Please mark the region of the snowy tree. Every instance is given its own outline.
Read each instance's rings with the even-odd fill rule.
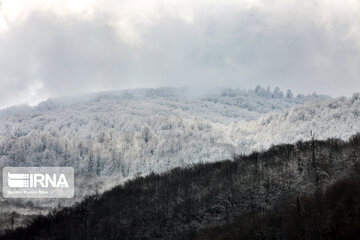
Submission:
[[[283,98],[284,96],[283,92],[281,91],[279,87],[276,87],[274,90],[273,95],[272,93],[273,98]]]
[[[286,98],[288,99],[292,99],[293,98],[293,94],[291,90],[289,88],[286,93]]]

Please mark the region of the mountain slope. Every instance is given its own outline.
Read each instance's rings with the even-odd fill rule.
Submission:
[[[49,100],[32,109],[13,108],[0,112],[0,160],[2,166],[28,166],[67,165],[74,166],[79,174],[118,175],[123,178],[140,173],[158,172],[178,166],[200,162],[214,161],[220,159],[229,158],[241,144],[236,143],[231,139],[224,138],[222,132],[229,130],[234,122],[257,119],[267,112],[276,110],[281,111],[297,104],[327,98],[319,95],[290,97],[286,97],[278,90],[271,92],[258,87],[255,91],[226,90],[201,98],[189,97],[190,93],[185,90],[177,89],[148,89],[102,93],[71,99],[61,99]]]
[[[256,91],[227,90],[200,98],[190,98],[185,90],[163,88],[165,89],[149,89],[104,93],[73,99],[51,100],[26,111],[15,109],[8,109],[0,113],[0,166],[74,166],[78,175],[79,187],[76,195],[81,196],[95,188],[93,184],[99,183],[99,187],[110,188],[114,178],[121,182],[138,174],[144,175],[152,172],[159,173],[178,166],[186,166],[201,162],[210,162],[222,159],[229,159],[234,153],[265,149],[276,143],[290,143],[302,139],[308,139],[312,130],[318,139],[325,139],[329,137],[338,137],[346,139],[360,130],[360,102],[358,94],[351,98],[328,99],[318,95],[293,97],[285,97],[278,91],[268,92],[258,87]],[[91,176],[95,180],[89,180],[87,176]],[[275,108],[279,112],[270,112]]]
[[[341,98],[332,100],[318,95],[293,97],[284,97],[277,91],[269,92],[257,87],[257,91],[226,90],[206,96],[194,98],[184,90],[174,89],[149,89],[103,93],[72,99],[56,99],[45,102],[34,108],[11,108],[0,112],[0,167],[7,166],[74,166],[76,174],[76,198],[72,200],[24,201],[6,201],[0,197],[0,205],[5,206],[0,214],[0,218],[6,218],[14,211],[28,216],[19,218],[19,224],[30,216],[40,211],[45,212],[58,204],[70,205],[84,196],[109,189],[115,185],[139,175],[146,175],[152,172],[159,173],[178,167],[190,166],[197,163],[217,161],[223,159],[230,159],[234,153],[248,153],[254,150],[266,149],[275,143],[292,143],[301,139],[309,139],[311,131],[315,133],[316,138],[323,139],[330,137],[338,137],[344,139],[360,131],[359,111],[360,107],[359,96],[355,94],[351,99]]]
[[[257,108],[251,113],[258,114],[256,119],[251,121],[239,120],[238,112],[242,112],[245,101],[236,100],[248,96],[248,102],[255,102],[254,99],[262,98],[261,102],[265,105],[270,96],[259,96],[254,92],[247,93],[227,91],[223,92],[215,104],[213,96],[211,100],[187,100],[168,89],[161,89],[154,92],[148,90],[136,91],[132,94],[125,92],[104,95],[68,104],[54,104],[44,110],[44,105],[51,105],[49,101],[24,114],[11,112],[0,119],[0,159],[1,166],[74,166],[77,173],[104,176],[116,176],[120,178],[127,178],[135,175],[166,171],[174,167],[187,165],[200,162],[208,162],[229,158],[236,152],[248,152],[259,149],[264,149],[276,143],[290,143],[302,139],[308,139],[310,131],[314,132],[319,139],[325,139],[329,137],[338,137],[346,139],[360,130],[360,102],[356,95],[351,99],[344,98],[324,100],[320,97],[311,97],[294,99],[278,98],[274,101],[284,102],[281,106],[293,105],[301,99],[312,99],[311,102],[278,112],[260,114],[262,110]],[[226,109],[229,98],[235,102]],[[259,102],[252,106],[259,107]],[[224,111],[229,114],[224,116]]]
[[[190,239],[195,236],[197,231],[206,229],[210,226],[228,224],[247,214],[264,214],[276,206],[279,214],[287,208],[279,203],[295,197],[301,197],[301,203],[306,204],[306,195],[315,192],[320,194],[331,184],[346,177],[360,178],[360,135],[356,135],[346,142],[336,139],[321,141],[298,142],[293,145],[277,145],[264,152],[255,152],[247,156],[240,155],[235,157],[234,161],[228,161],[198,165],[185,169],[176,168],[169,172],[161,175],[152,174],[146,177],[139,177],[115,188],[100,196],[96,195],[89,197],[74,207],[52,212],[48,217],[39,216],[28,228],[7,233],[2,239],[32,239]],[[279,239],[265,232],[262,238],[250,234],[249,239]],[[352,210],[352,218],[355,222],[360,219],[360,209]],[[253,229],[257,234],[264,225],[260,223]],[[301,239],[301,233],[292,232],[296,237],[283,239]],[[334,219],[329,211],[326,216],[329,220]],[[351,198],[354,202],[360,191],[354,191],[357,195]],[[328,226],[335,227],[340,225],[334,225],[329,221]],[[325,227],[319,222],[320,230]],[[296,217],[290,217],[291,221],[295,221]],[[350,186],[359,187],[358,183]],[[275,229],[280,234],[282,229]],[[287,222],[280,225],[285,227]],[[338,215],[342,212],[335,211]],[[348,213],[343,212],[343,217]],[[312,232],[306,232],[311,236]]]

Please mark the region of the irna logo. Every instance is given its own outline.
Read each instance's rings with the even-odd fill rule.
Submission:
[[[71,167],[5,167],[3,170],[3,194],[5,198],[72,198],[74,195],[74,169]]]
[[[60,174],[58,178],[56,174],[52,174],[52,176],[49,174],[20,174],[16,173],[12,174],[9,171],[8,176],[8,186],[11,188],[19,187],[22,188],[29,188],[44,187],[42,188],[54,187],[58,188],[59,187],[69,187],[69,185],[66,178],[64,174]]]

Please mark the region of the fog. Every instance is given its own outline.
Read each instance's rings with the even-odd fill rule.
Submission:
[[[7,0],[0,4],[0,108],[18,104],[35,104],[50,97],[79,94],[116,89],[144,87],[190,87],[199,93],[218,87],[251,88],[259,85],[291,89],[296,93],[310,93],[315,92],[336,96],[345,95],[349,96],[360,89],[360,1],[349,1],[310,0],[304,1],[279,0],[227,1],[162,1],[158,0],[106,1],[94,0],[68,1],[35,0],[31,1]]]

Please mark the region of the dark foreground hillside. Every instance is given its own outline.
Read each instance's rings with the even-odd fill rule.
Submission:
[[[20,228],[6,233],[0,239],[104,239],[108,240],[115,239],[358,239],[360,226],[360,133],[346,142],[335,139],[320,141],[299,142],[293,145],[276,145],[263,152],[255,152],[247,156],[234,156],[234,159],[210,164],[201,164],[185,169],[175,169],[165,174],[137,178],[113,189],[100,196],[92,196],[73,207],[56,210],[47,216],[39,216],[26,228]]]
[[[233,222],[222,226],[211,226],[205,229],[200,230],[196,235],[195,240],[211,240],[215,239],[220,240],[225,239],[229,240],[266,239],[307,239],[350,240],[356,240],[360,239],[360,178],[347,178],[330,185],[324,192],[316,192],[312,194],[289,196],[279,199],[278,203],[270,209],[262,209],[257,211],[253,211],[243,215]]]

